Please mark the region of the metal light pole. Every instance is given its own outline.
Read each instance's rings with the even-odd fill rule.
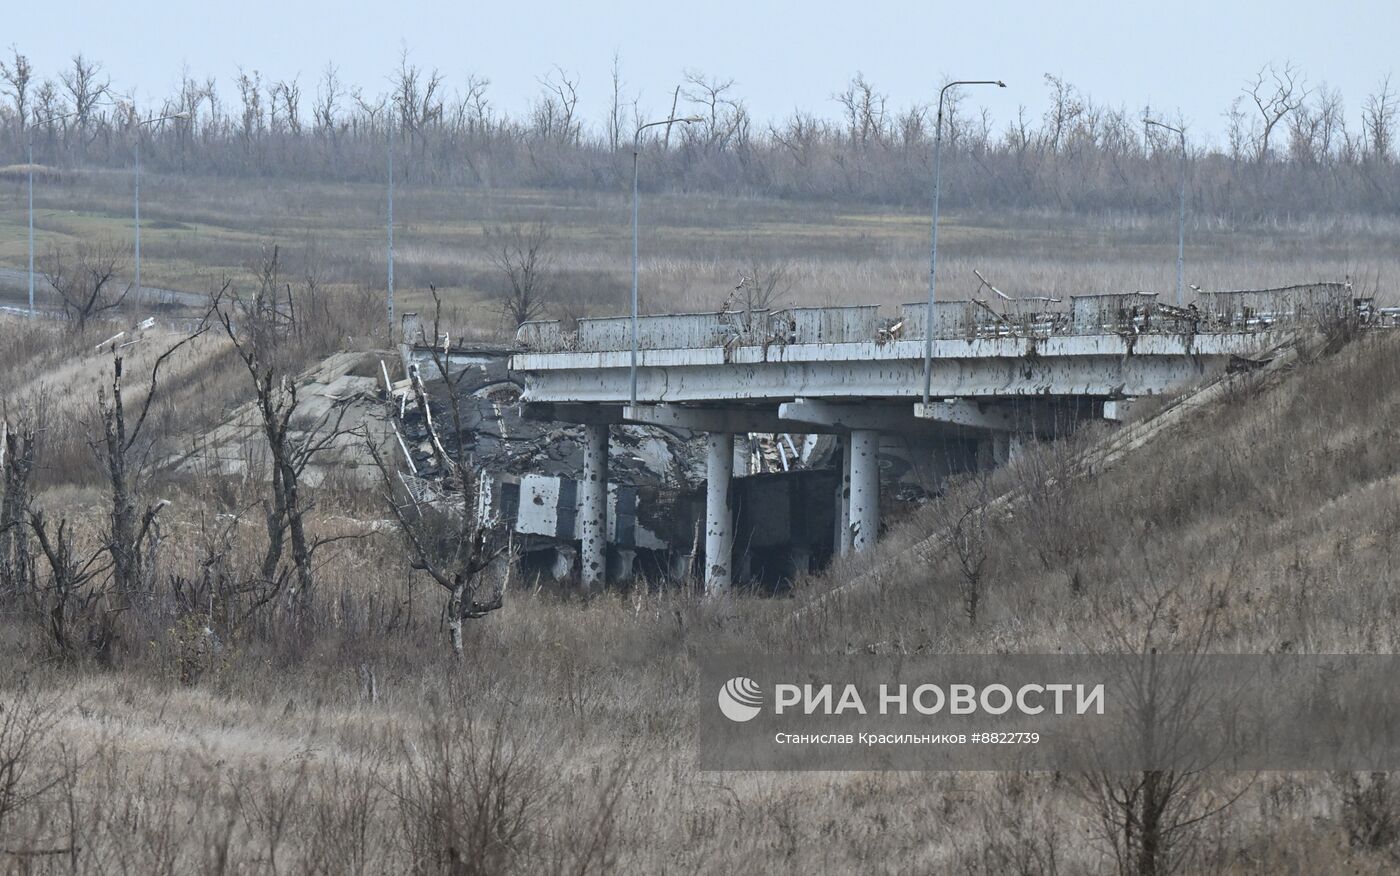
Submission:
[[[1156,126],[1175,133],[1180,136],[1181,156],[1180,169],[1179,232],[1177,270],[1176,307],[1183,307],[1184,286],[1184,235],[1187,185],[1187,150],[1184,128],[1169,125],[1149,118],[1144,120],[1145,126]]]
[[[639,341],[638,324],[638,268],[639,262],[638,245],[639,189],[639,158],[641,133],[647,128],[678,123],[686,124],[703,121],[702,117],[695,116],[680,118],[669,118],[643,124],[635,130],[633,152],[632,227],[631,304],[631,339],[630,382],[630,402],[634,407],[637,403],[637,366]]]
[[[39,124],[50,124],[76,116],[79,113],[73,112],[65,114],[52,116],[42,119],[32,119],[27,131],[28,218],[28,317],[32,319],[35,314],[35,294],[34,199],[34,183],[33,128]]]
[[[935,301],[939,204],[941,167],[941,123],[946,92],[953,87],[967,85],[992,85],[1005,88],[1005,83],[1000,80],[958,80],[945,85],[940,89],[936,122],[932,208],[931,253],[926,314],[924,362],[922,399],[925,406],[930,403],[932,347],[933,341],[933,306]]]
[[[141,171],[140,148],[142,136],[140,128],[153,124],[174,119],[187,119],[191,116],[187,111],[136,122],[134,205],[134,278],[135,302],[139,308],[142,296],[141,275],[141,234],[140,211],[140,179]]]
[[[388,124],[386,126],[386,141],[388,184],[387,229],[387,283],[386,302],[390,343],[392,344],[394,335],[394,255],[393,232],[394,228],[393,209],[394,186],[393,163],[394,142],[393,133],[393,116],[391,110]]]

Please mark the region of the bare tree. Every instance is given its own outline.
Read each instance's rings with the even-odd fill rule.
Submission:
[[[875,90],[877,89],[858,71],[843,91],[832,96],[842,106],[849,140],[854,145],[864,148],[872,142],[884,139],[887,96]]]
[[[102,67],[100,63],[88,60],[80,53],[73,57],[70,70],[61,74],[60,78],[69,96],[75,116],[75,127],[82,132],[86,132],[93,120],[93,112],[98,103],[106,97],[110,88],[110,80],[102,76]]]
[[[505,314],[517,326],[541,316],[549,305],[551,297],[551,259],[549,251],[551,232],[547,224],[541,221],[527,225],[515,224],[508,227],[488,230],[486,235],[491,247],[489,256],[502,275],[502,283],[497,298]]]
[[[680,96],[701,109],[702,122],[697,136],[706,150],[724,151],[747,117],[741,102],[733,95],[735,80],[708,76],[699,71],[687,71],[685,75],[686,86],[680,92]],[[687,143],[694,139],[687,133]]]
[[[344,89],[339,79],[337,67],[332,63],[328,63],[316,90],[316,100],[312,111],[314,131],[324,137],[334,137],[339,111],[339,103],[344,93]]]
[[[261,137],[265,129],[265,112],[263,101],[261,76],[255,69],[250,75],[240,67],[235,81],[239,94],[241,106],[239,133],[246,148]]]
[[[616,153],[620,148],[622,136],[622,129],[625,123],[622,99],[622,84],[619,54],[615,51],[613,55],[611,69],[611,99],[609,112],[606,121],[606,132],[611,150]]]
[[[278,301],[280,286],[277,247],[273,247],[260,264],[258,287],[250,300],[231,295],[231,302],[216,301],[217,316],[250,377],[256,397],[255,405],[270,459],[271,498],[263,506],[268,543],[260,567],[259,585],[262,591],[255,607],[267,604],[285,592],[289,579],[295,576],[294,595],[301,601],[309,597],[314,583],[314,556],[318,549],[338,539],[333,537],[309,537],[305,521],[314,504],[301,491],[305,471],[316,456],[349,434],[342,426],[349,398],[330,406],[312,421],[291,426],[299,411],[298,383],[288,372],[291,359],[285,348],[291,320]],[[293,561],[289,569],[281,562],[289,541]]]
[[[25,595],[33,591],[34,569],[28,526],[31,509],[31,479],[36,462],[38,430],[32,421],[18,419],[13,423],[6,417],[1,428],[0,445],[0,468],[3,472],[3,497],[0,501],[0,593],[11,597]]]
[[[1280,67],[1272,63],[1260,69],[1253,81],[1246,85],[1243,91],[1249,102],[1253,104],[1259,116],[1258,122],[1251,135],[1255,161],[1262,162],[1270,157],[1270,141],[1277,126],[1291,113],[1295,112],[1305,101],[1310,92],[1305,86],[1303,75],[1291,61]]]
[[[297,77],[287,80],[280,80],[273,83],[268,90],[268,97],[271,110],[271,126],[274,131],[283,131],[295,137],[300,135],[302,129],[300,104],[301,96],[301,87]]]
[[[27,126],[29,115],[29,92],[33,76],[32,66],[27,57],[19,53],[17,47],[11,45],[12,60],[8,63],[0,60],[0,79],[5,85],[4,92],[11,98],[18,123],[19,130],[23,131]]]
[[[382,496],[409,548],[411,568],[426,573],[448,593],[447,616],[452,652],[460,658],[463,653],[463,620],[481,618],[503,607],[512,563],[507,555],[503,574],[489,595],[480,597],[484,576],[500,556],[509,553],[510,542],[501,538],[495,518],[479,504],[480,477],[459,436],[452,441],[450,453],[432,413],[432,405],[420,373],[415,365],[411,375],[415,403],[428,427],[430,443],[443,471],[443,485],[450,495],[440,501],[420,501],[408,487],[405,475],[383,458],[376,443],[365,433],[365,444],[381,476]],[[463,435],[461,379],[466,370],[452,376],[447,349],[434,348],[430,357],[444,391],[454,437]],[[433,337],[441,337],[441,299],[433,288],[435,307]]]
[[[106,586],[109,554],[105,544],[84,553],[75,546],[72,531],[67,518],[61,518],[56,528],[52,527],[42,511],[31,511],[29,521],[48,567],[48,577],[33,591],[35,606],[47,629],[51,643],[62,657],[71,658],[85,650],[101,659],[107,658],[115,633],[114,618],[116,609],[110,605]]]
[[[400,63],[393,80],[394,91],[393,100],[400,112],[402,124],[411,137],[424,138],[427,126],[441,121],[443,113],[443,75],[435,69],[425,73],[409,61],[408,51],[404,49],[400,55]]]
[[[82,331],[89,321],[121,305],[131,287],[118,288],[117,275],[125,263],[125,250],[109,240],[100,240],[94,243],[77,243],[71,252],[57,246],[52,247],[41,264],[41,269],[49,285],[59,296],[66,316]]]
[[[153,583],[148,574],[153,561],[147,551],[152,542],[157,516],[168,503],[164,501],[153,502],[138,514],[137,507],[141,476],[149,457],[149,447],[139,443],[151,409],[159,394],[160,368],[181,348],[197,339],[208,330],[210,312],[206,312],[198,327],[163,352],[153,363],[144,399],[134,422],[128,426],[125,399],[123,346],[116,339],[110,343],[113,360],[110,397],[105,389],[99,390],[98,409],[103,428],[102,443],[95,445],[108,476],[111,506],[106,546],[111,557],[115,588],[124,596],[150,590]]]
[[[1397,113],[1400,109],[1400,98],[1391,90],[1390,76],[1388,74],[1382,81],[1378,91],[1368,96],[1363,109],[1363,124],[1366,134],[1368,149],[1371,156],[1381,162],[1390,160],[1394,145],[1394,130]]]
[[[583,124],[577,117],[578,91],[578,77],[557,66],[541,80],[542,94],[535,104],[531,114],[531,124],[534,134],[540,139],[566,145],[577,145],[581,138]]]
[[[1051,91],[1050,105],[1045,115],[1044,137],[1048,151],[1053,154],[1058,154],[1064,146],[1065,140],[1069,132],[1086,111],[1086,106],[1077,89],[1062,77],[1046,73],[1043,78]]]

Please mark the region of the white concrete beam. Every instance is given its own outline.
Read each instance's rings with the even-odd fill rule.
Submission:
[[[641,368],[638,372],[639,393],[666,403],[729,404],[734,408],[749,404],[776,404],[798,398],[818,398],[835,402],[869,398],[916,401],[922,390],[922,362],[869,360],[817,362],[770,362],[747,365],[720,363]],[[1159,394],[1224,369],[1227,361],[1201,356],[1135,356],[1040,359],[970,358],[934,361],[931,390],[936,398],[1046,398],[1058,396],[1120,397]],[[629,394],[627,369],[600,369],[581,366],[517,371],[526,384],[525,402],[625,404]]]
[[[604,425],[619,424],[623,422],[622,409],[619,405],[559,402],[527,402],[521,404],[521,414],[523,418],[538,421]]]
[[[740,433],[769,433],[835,431],[830,429],[795,428],[793,423],[784,421],[772,413],[771,409],[730,407],[726,408],[694,408],[671,404],[625,406],[622,410],[623,419],[631,423],[687,429],[696,431]]]
[[[862,429],[886,431],[903,431],[925,428],[928,424],[913,417],[906,406],[893,407],[871,402],[859,404],[843,404],[807,398],[799,398],[791,402],[781,403],[778,408],[778,418],[800,424],[804,427],[813,425],[845,429]],[[804,431],[802,427],[792,431]]]
[[[913,412],[915,419],[982,430],[1010,432],[1019,430],[1021,418],[1013,411],[999,406],[974,402],[962,398],[927,403],[915,403]]]

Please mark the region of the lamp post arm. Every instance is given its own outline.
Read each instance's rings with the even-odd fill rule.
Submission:
[[[933,329],[933,308],[936,298],[936,281],[938,222],[941,180],[941,161],[942,121],[946,92],[953,87],[967,85],[995,85],[1005,89],[1005,83],[1000,80],[957,80],[947,83],[940,89],[936,116],[931,231],[930,264],[924,335],[924,358],[922,399],[925,406],[930,402]]]

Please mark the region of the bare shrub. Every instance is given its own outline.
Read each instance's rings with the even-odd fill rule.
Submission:
[[[1062,440],[1047,442],[1028,442],[1007,467],[1015,485],[1024,499],[1017,513],[1025,523],[1021,530],[1029,536],[1030,546],[1047,572],[1065,574],[1072,594],[1084,593],[1083,567],[1086,560],[1093,552],[1093,534],[1083,522],[1069,519],[1071,514],[1084,512],[1083,490],[1076,490],[1076,448],[1073,441]]]
[[[1375,850],[1391,848],[1400,836],[1400,796],[1389,773],[1373,772],[1368,774],[1346,773],[1333,776],[1333,784],[1339,790],[1341,799],[1341,821],[1351,846]]]
[[[40,699],[26,681],[22,680],[16,690],[0,695],[0,850],[21,860],[33,855],[51,854],[62,850],[10,847],[14,823],[32,807],[41,803],[69,777],[61,759],[50,757],[45,748],[59,716],[53,705]]]
[[[1076,788],[1095,815],[1101,839],[1111,848],[1119,872],[1148,876],[1177,872],[1188,866],[1201,825],[1231,807],[1248,787],[1217,795],[1210,786],[1208,755],[1190,748],[1202,715],[1199,698],[1206,666],[1203,660],[1215,639],[1219,599],[1214,587],[1206,596],[1199,621],[1185,626],[1174,618],[1175,591],[1160,591],[1155,599],[1144,597],[1146,620],[1141,635],[1131,634],[1113,619],[1104,619],[1115,652],[1138,657],[1138,664],[1124,681],[1128,743],[1148,766],[1138,771],[1105,768],[1082,775]],[[1175,662],[1158,661],[1159,652],[1169,652]]]
[[[542,767],[538,751],[504,715],[484,721],[465,709],[450,708],[434,713],[416,747],[406,752],[406,766],[394,789],[402,834],[414,873],[495,874],[513,870],[529,852],[529,835],[550,795],[551,778]]]
[[[984,840],[975,858],[968,862],[968,870],[990,874],[1016,874],[1020,876],[1053,876],[1060,871],[1064,855],[1064,839],[1060,833],[1061,826],[1055,815],[1055,801],[1059,782],[1050,777],[1029,773],[1005,773],[996,776],[993,789],[986,795],[980,811]]]
[[[71,250],[55,246],[44,257],[41,268],[50,286],[60,298],[66,316],[81,332],[89,321],[121,305],[130,289],[119,285],[118,275],[125,263],[125,250],[110,240],[77,243]]]
[[[964,613],[970,625],[976,625],[984,587],[984,567],[988,559],[990,486],[988,478],[984,475],[958,484],[951,484],[942,497],[934,505],[936,519],[940,528],[946,531],[958,566],[959,578],[958,586]]]

